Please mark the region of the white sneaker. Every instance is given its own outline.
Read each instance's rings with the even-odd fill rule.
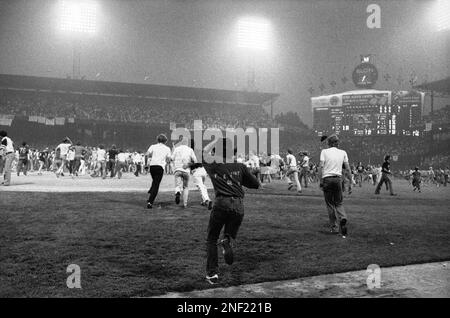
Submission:
[[[208,276],[207,274],[206,278],[207,282],[211,284],[212,285],[213,285],[217,284],[219,279],[218,274],[214,274],[216,275]]]

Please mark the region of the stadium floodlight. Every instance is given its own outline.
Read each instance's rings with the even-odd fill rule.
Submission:
[[[66,31],[76,33],[87,33],[92,34],[96,32],[97,26],[97,5],[95,2],[87,0],[61,0],[60,4],[59,19],[59,30]]]
[[[270,34],[270,23],[266,20],[261,18],[253,17],[246,17],[238,20],[238,47],[241,48],[256,50],[269,50]]]
[[[438,0],[436,6],[435,11],[435,15],[434,20],[436,24],[437,28],[438,31],[449,30],[450,30],[450,0]]]

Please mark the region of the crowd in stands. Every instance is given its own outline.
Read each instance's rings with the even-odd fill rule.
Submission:
[[[164,124],[172,122],[183,125],[188,128],[193,128],[193,120],[202,120],[204,128],[211,127],[223,129],[227,128],[250,127],[268,127],[272,124],[269,116],[261,106],[228,104],[208,102],[176,101],[138,97],[128,97],[47,92],[25,91],[19,91],[0,89],[0,114],[28,116],[41,116],[49,118],[60,117],[88,120],[96,120],[118,122],[156,124]]]
[[[450,124],[450,105],[446,105],[446,107],[442,108],[431,113],[430,114],[423,117],[423,121],[426,122],[430,122],[434,124],[435,125]]]

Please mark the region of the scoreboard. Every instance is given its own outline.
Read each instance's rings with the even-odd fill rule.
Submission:
[[[343,93],[338,96],[331,96],[334,105],[326,105],[326,98],[323,96],[318,100],[313,101],[313,128],[319,135],[334,132],[338,134],[348,134],[357,136],[380,135],[414,135],[421,122],[422,110],[423,93],[406,91],[394,92],[386,91],[382,92],[378,91],[368,93],[355,91],[350,93]]]

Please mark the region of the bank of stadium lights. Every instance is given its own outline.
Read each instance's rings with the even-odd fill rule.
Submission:
[[[66,32],[75,33],[81,33],[92,34],[96,33],[97,29],[97,5],[94,1],[84,0],[61,0],[59,4],[59,29]]]
[[[270,39],[270,31],[271,27],[269,21],[262,18],[252,17],[245,17],[238,20],[237,32],[238,30],[237,46],[241,48],[253,50],[260,50],[264,51],[269,49]]]
[[[435,9],[434,17],[433,19],[436,25],[438,31],[450,30],[450,0],[437,0],[436,6]]]

